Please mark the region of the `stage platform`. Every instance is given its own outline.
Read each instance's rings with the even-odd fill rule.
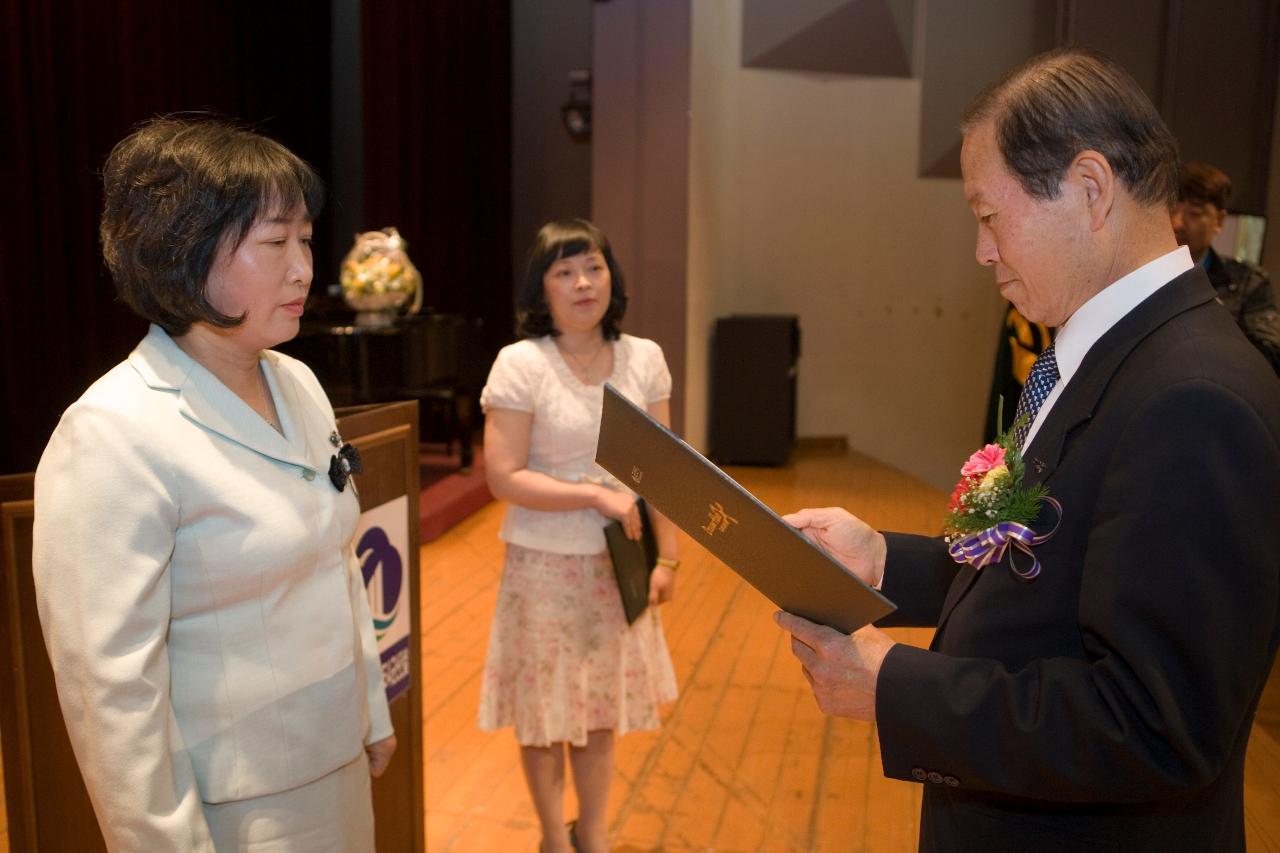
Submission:
[[[458,453],[449,454],[439,445],[424,445],[420,458],[420,489],[419,518],[421,542],[425,544],[436,539],[455,525],[493,500],[485,481],[483,449],[477,446],[474,450],[473,464],[468,468],[462,470]]]

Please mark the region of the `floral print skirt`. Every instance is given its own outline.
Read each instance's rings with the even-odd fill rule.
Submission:
[[[647,609],[633,625],[627,625],[609,553],[590,555],[557,554],[508,544],[482,681],[478,721],[480,729],[489,731],[513,725],[517,741],[523,746],[548,746],[559,741],[585,747],[589,730],[611,729],[617,734],[659,728],[658,705],[676,698],[676,682],[657,607]]]

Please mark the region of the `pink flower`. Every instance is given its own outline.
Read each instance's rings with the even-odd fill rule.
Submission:
[[[961,472],[963,479],[972,476],[984,476],[988,471],[1005,464],[1005,450],[997,444],[988,444],[980,450],[974,453],[963,466]]]

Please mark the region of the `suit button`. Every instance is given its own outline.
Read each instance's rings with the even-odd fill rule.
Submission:
[[[309,482],[314,480],[316,476],[316,471],[309,469],[304,469],[302,473],[302,478]]]
[[[934,784],[941,784],[943,780],[942,774],[935,771],[932,771],[927,774],[928,781]]]
[[[952,787],[958,787],[960,783],[956,777],[948,775],[949,776],[945,776],[943,780],[946,785]]]
[[[914,779],[922,782],[926,780],[928,776],[927,772],[922,767],[914,767],[911,772]]]

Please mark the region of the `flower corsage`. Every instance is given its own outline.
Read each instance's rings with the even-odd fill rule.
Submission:
[[[329,437],[330,443],[338,450],[331,458],[328,474],[331,482],[339,492],[343,492],[346,486],[351,480],[352,475],[363,473],[364,469],[361,457],[358,450],[351,444],[344,442],[336,428]]]
[[[944,526],[944,532],[951,557],[958,563],[967,563],[977,569],[1002,560],[1008,551],[1010,571],[1027,582],[1038,576],[1041,567],[1031,548],[1052,538],[1057,526],[1044,535],[1037,535],[1029,526],[1038,518],[1042,502],[1051,505],[1061,518],[1062,507],[1043,485],[1024,487],[1025,465],[1014,438],[1015,431],[1013,426],[969,458],[961,470],[961,478],[952,493]],[[1017,566],[1010,546],[1031,558],[1030,566],[1024,570]]]

